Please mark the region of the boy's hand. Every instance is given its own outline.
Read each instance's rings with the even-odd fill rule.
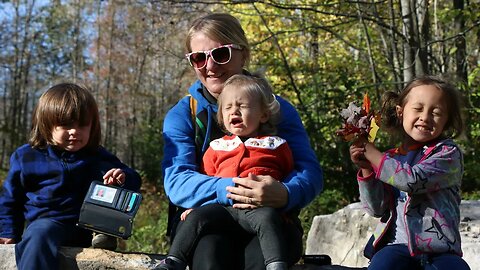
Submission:
[[[120,186],[124,184],[125,182],[125,173],[120,169],[112,168],[114,169],[110,169],[103,177],[104,180],[104,184],[111,185],[116,185]]]
[[[8,238],[0,238],[0,244],[15,244],[15,243],[14,239]]]

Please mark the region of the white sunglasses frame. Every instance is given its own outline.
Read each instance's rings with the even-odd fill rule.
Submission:
[[[242,50],[242,46],[235,44],[225,44],[227,45],[223,45],[204,51],[197,51],[185,54],[185,56],[190,65],[191,66],[196,69],[203,69],[207,64],[209,56],[216,64],[221,65],[228,64],[230,61],[232,57],[232,49]],[[221,48],[228,48],[229,52],[229,59],[225,62],[221,63],[216,61],[212,55],[212,51],[213,51]],[[205,64],[201,67],[198,68],[194,66],[190,58],[191,55],[198,53],[204,53],[206,56]]]

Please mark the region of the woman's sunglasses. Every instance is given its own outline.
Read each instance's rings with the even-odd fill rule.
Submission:
[[[231,59],[232,53],[232,49],[242,50],[241,46],[234,44],[226,44],[228,45],[223,45],[212,49],[207,51],[198,51],[189,53],[185,55],[189,62],[191,66],[197,69],[201,69],[206,66],[209,55],[215,63],[220,65],[227,64]]]

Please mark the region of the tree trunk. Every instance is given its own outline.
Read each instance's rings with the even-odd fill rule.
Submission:
[[[415,38],[416,49],[415,54],[415,76],[420,76],[431,72],[430,71],[428,65],[428,50],[427,46],[430,39],[430,25],[428,5],[428,0],[418,0],[415,7],[411,12],[416,12],[414,28],[416,33]]]
[[[413,25],[411,7],[411,0],[401,0],[401,13],[403,20],[403,34],[406,40],[403,44],[403,50],[404,54],[403,59],[403,79],[405,83],[413,79],[415,75],[414,66],[414,53],[412,47],[414,44],[413,29]]]
[[[456,76],[458,81],[466,84],[468,79],[467,75],[466,46],[466,38],[464,33],[465,29],[465,18],[463,14],[464,6],[464,0],[453,0],[454,9],[458,12],[455,13],[457,14],[454,19],[454,25],[455,31],[458,35],[455,40],[455,44],[456,50],[455,54],[456,64]]]

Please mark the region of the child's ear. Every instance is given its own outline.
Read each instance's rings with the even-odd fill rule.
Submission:
[[[270,113],[266,111],[264,111],[261,116],[260,118],[260,122],[263,124],[267,122],[268,121],[270,117]]]
[[[397,105],[396,106],[396,112],[397,118],[402,119],[403,115],[403,108],[401,106]]]

